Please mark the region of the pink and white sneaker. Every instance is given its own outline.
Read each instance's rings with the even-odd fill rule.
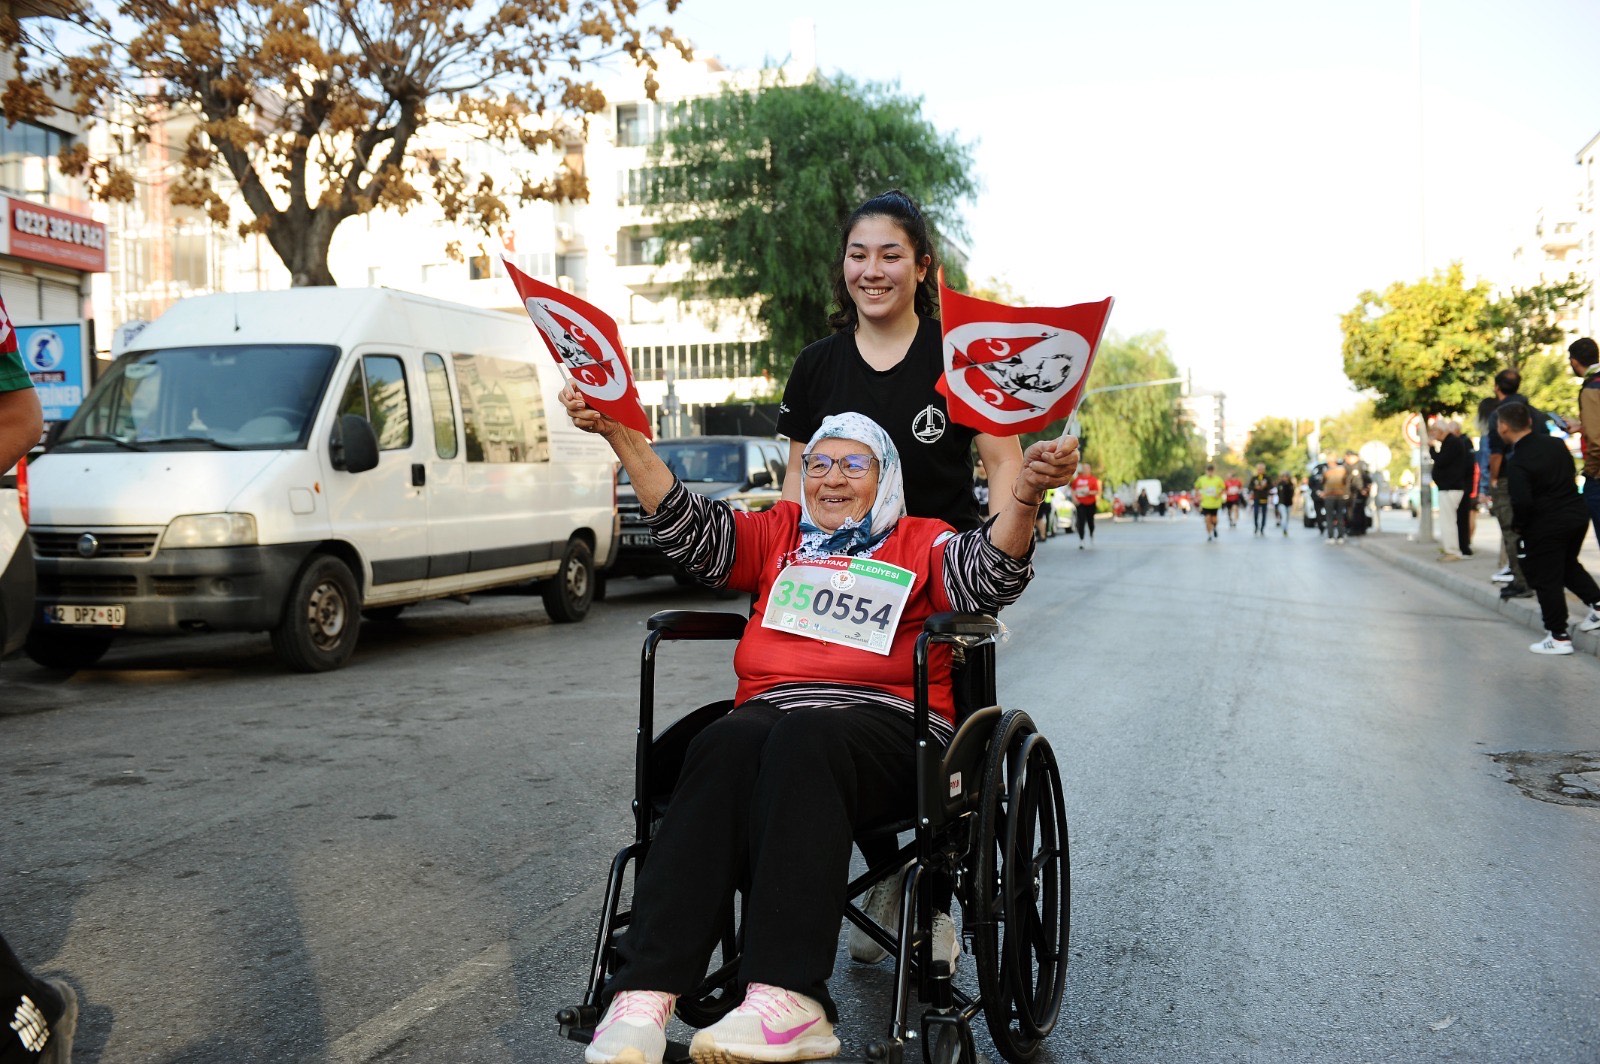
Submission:
[[[696,1034],[690,1048],[691,1059],[699,1064],[745,1064],[749,1062],[780,1062],[822,1059],[834,1056],[839,1052],[840,1044],[822,1006],[809,997],[766,984],[750,983],[743,1002],[720,1021]]]
[[[624,990],[616,994],[596,1030],[591,1044],[586,1048],[584,1058],[587,1064],[662,1064],[667,1044],[665,1026],[675,1007],[676,995],[656,991]]]

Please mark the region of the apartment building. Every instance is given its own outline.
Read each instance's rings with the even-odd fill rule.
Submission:
[[[329,266],[341,285],[391,287],[484,307],[522,312],[502,263],[503,255],[531,276],[573,292],[616,318],[648,413],[663,435],[697,432],[703,406],[767,398],[778,385],[752,372],[752,354],[765,339],[745,308],[680,298],[681,265],[655,265],[660,242],[643,199],[650,177],[649,146],[667,126],[675,103],[735,87],[754,87],[762,72],[726,70],[714,57],[686,61],[674,56],[662,58],[656,101],[646,99],[640,74],[616,74],[602,83],[609,106],[583,129],[573,128],[562,150],[533,158],[512,146],[496,144],[444,124],[428,125],[421,149],[461,160],[466,169],[492,174],[503,188],[516,172],[562,164],[588,178],[589,199],[565,204],[540,202],[516,208],[493,237],[448,223],[430,203],[405,212],[380,211],[350,219],[336,231]],[[139,171],[141,194],[134,203],[112,208],[111,266],[102,303],[113,326],[152,319],[181,297],[213,291],[287,288],[291,277],[263,238],[212,227],[199,212],[170,206],[165,188],[187,131],[177,119],[132,162]],[[799,60],[783,70],[790,79],[810,76],[811,50],[798,46]],[[112,355],[106,331],[100,345],[106,358]],[[446,251],[454,242],[461,258]]]
[[[1600,177],[1600,132],[1577,153],[1576,160],[1579,171],[1577,206],[1574,231],[1576,243],[1571,255],[1574,271],[1589,282],[1590,290],[1579,311],[1573,330],[1579,335],[1596,336],[1600,326],[1600,258],[1600,202],[1597,198],[1597,181]]]

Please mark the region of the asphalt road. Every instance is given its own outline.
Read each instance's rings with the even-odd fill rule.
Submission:
[[[1348,547],[1326,546],[1301,529],[1256,539],[1243,527],[1208,545],[1196,519],[1104,526],[1093,551],[1059,538],[1040,546],[1037,583],[1004,617],[1012,636],[1001,652],[1001,702],[1032,712],[1062,760],[1072,832],[1072,960],[1064,1019],[1041,1061],[1600,1061],[1600,805],[1536,799],[1543,759],[1531,759],[1521,788],[1496,753],[1600,753],[1600,661],[1529,655],[1530,633]],[[13,658],[0,671],[0,930],[38,968],[66,972],[84,995],[78,1061],[578,1061],[580,1051],[554,1034],[552,1013],[580,995],[606,862],[630,833],[627,806],[642,620],[656,608],[736,608],[661,581],[619,583],[583,625],[549,625],[536,597],[496,596],[415,608],[396,626],[368,628],[349,668],[323,677],[282,674],[262,637],[215,637],[117,646],[99,667],[62,681]],[[725,647],[679,644],[662,659],[665,714],[727,693]],[[888,970],[841,963],[834,982],[848,1052],[885,1023]]]

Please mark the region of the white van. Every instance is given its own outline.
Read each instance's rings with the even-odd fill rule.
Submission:
[[[597,566],[609,564],[618,534],[613,457],[603,441],[573,428],[557,402],[561,376],[527,318],[381,289],[304,288],[287,291],[199,297],[181,302],[139,334],[29,471],[39,610],[25,649],[50,668],[77,668],[97,660],[117,634],[268,630],[280,659],[297,671],[322,671],[343,665],[355,647],[361,616],[388,617],[421,600],[538,580],[553,621],[583,620],[595,592]]]

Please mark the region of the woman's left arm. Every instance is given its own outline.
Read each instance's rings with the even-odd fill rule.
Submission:
[[[1002,512],[1010,501],[992,489],[998,486],[1012,483],[1022,468],[1023,454],[1017,437],[1002,437],[981,433],[974,437],[978,455],[984,466],[988,482],[991,486],[988,512],[991,517]]]

